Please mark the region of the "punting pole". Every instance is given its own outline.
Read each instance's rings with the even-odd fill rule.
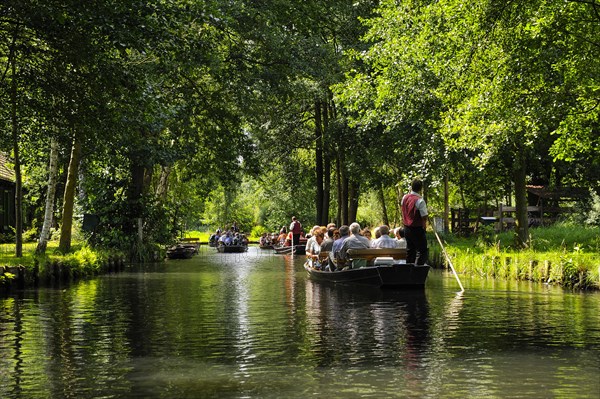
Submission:
[[[437,239],[441,247],[443,253],[461,289],[461,293],[465,291],[459,278],[455,270],[452,262],[449,256],[446,251],[441,239],[438,234],[436,230],[434,228],[434,232]]]

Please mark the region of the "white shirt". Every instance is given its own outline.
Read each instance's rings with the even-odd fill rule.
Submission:
[[[399,242],[395,239],[386,234],[387,235],[383,235],[377,239],[373,240],[371,243],[371,248],[399,248]]]
[[[316,236],[313,236],[307,241],[306,246],[306,252],[315,255],[319,254],[321,250],[321,248],[320,244],[318,244]]]

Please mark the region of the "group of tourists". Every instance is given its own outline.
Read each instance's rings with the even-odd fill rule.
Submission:
[[[289,228],[285,226],[282,226],[278,233],[263,233],[259,240],[259,245],[264,247],[269,245],[276,246],[290,246],[305,245],[307,238],[305,235],[304,230],[299,220],[293,215]]]
[[[259,239],[259,246],[264,247],[270,247],[276,245],[277,241],[278,234],[274,233],[271,233],[263,232]]]
[[[241,245],[248,246],[249,241],[246,235],[240,232],[237,222],[234,221],[231,227],[227,230],[223,230],[219,227],[209,238],[209,245],[214,247],[220,245],[234,246]]]
[[[426,204],[420,194],[422,190],[422,181],[414,180],[411,185],[411,192],[403,197],[401,203],[403,222],[403,227],[390,230],[389,226],[383,225],[375,228],[372,234],[369,228],[361,230],[361,226],[355,222],[349,225],[343,225],[338,228],[332,223],[326,226],[315,226],[311,229],[306,246],[306,253],[308,260],[316,268],[331,271],[338,269],[338,265],[344,265],[348,257],[347,253],[349,249],[388,248],[407,248],[407,257],[406,262],[421,265],[426,263],[428,255],[427,243],[425,234],[428,215]],[[328,259],[322,259],[319,255],[328,251]]]

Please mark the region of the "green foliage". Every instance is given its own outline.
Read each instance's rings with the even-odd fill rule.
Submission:
[[[316,151],[322,146],[325,159],[331,162],[330,220],[336,215],[336,177],[346,176],[364,194],[357,219],[366,224],[380,224],[380,208],[369,192],[383,187],[395,221],[399,221],[396,197],[416,175],[425,180],[431,210],[444,208],[443,179],[450,178],[450,205],[477,208],[512,197],[515,165],[528,164],[527,176],[536,184],[597,186],[600,163],[598,148],[598,20],[592,4],[581,2],[512,1],[501,6],[490,0],[395,1],[261,2],[136,2],[47,2],[11,0],[0,5],[0,53],[6,66],[16,59],[16,72],[7,67],[0,81],[0,98],[9,105],[12,82],[18,86],[18,142],[24,164],[27,208],[36,224],[42,219],[47,178],[48,136],[59,139],[60,178],[63,182],[74,135],[82,141],[83,152],[76,212],[98,214],[102,223],[88,238],[92,245],[132,249],[138,259],[153,253],[153,243],[168,243],[183,232],[207,224],[213,228],[237,221],[246,232],[259,225],[274,231],[296,214],[306,226],[315,222]],[[9,106],[0,109],[0,143],[6,147],[12,127]],[[324,106],[328,118],[318,139],[315,103]],[[481,248],[497,242],[504,248],[515,245],[501,237],[480,237]],[[586,224],[598,225],[597,205],[591,205]],[[138,242],[137,218],[143,221],[143,242]],[[60,209],[62,182],[55,205]]]
[[[83,272],[88,273],[94,272],[99,267],[100,261],[100,255],[87,246],[83,246],[82,248],[71,254],[66,255],[63,261],[64,264],[68,265],[72,268],[80,268]]]
[[[476,245],[479,247],[489,247],[496,244],[498,241],[498,237],[495,231],[494,226],[490,225],[480,226],[477,232],[477,238]]]
[[[22,237],[24,242],[34,242],[38,239],[39,233],[38,228],[34,226],[24,232]]]
[[[8,272],[2,272],[4,273],[0,274],[0,286],[6,285],[12,283],[10,282],[16,278],[16,275],[12,273]]]
[[[567,287],[578,288],[600,287],[600,279],[598,267],[600,263],[600,241],[598,228],[584,228],[574,225],[560,224],[549,228],[531,229],[533,246],[525,250],[517,250],[510,245],[511,234],[503,233],[496,236],[497,241],[489,245],[477,245],[481,238],[466,239],[446,237],[447,243],[446,248],[456,269],[461,272],[508,279],[529,279],[534,281],[553,282]]]
[[[14,242],[15,238],[15,236],[13,232],[10,232],[6,233],[0,233],[0,243],[9,243]]]
[[[248,197],[251,193],[241,190],[234,190],[229,188],[217,187],[211,194],[207,200],[205,213],[203,219],[206,223],[214,228],[229,229],[234,222],[236,222],[241,231],[249,231],[252,227],[254,219],[254,211],[255,201],[248,201]],[[241,184],[241,188],[246,187]]]
[[[249,239],[253,240],[257,240],[261,237],[263,233],[271,233],[272,231],[268,229],[263,226],[258,225],[253,227],[251,232],[250,233]]]

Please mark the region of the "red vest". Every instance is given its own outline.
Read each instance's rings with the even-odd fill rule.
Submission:
[[[302,226],[300,222],[296,220],[292,223],[292,227],[291,232],[294,234],[300,234],[302,231]]]
[[[402,207],[403,225],[410,227],[423,227],[423,219],[419,211],[416,206],[416,202],[422,197],[414,194],[407,194],[403,200]]]

